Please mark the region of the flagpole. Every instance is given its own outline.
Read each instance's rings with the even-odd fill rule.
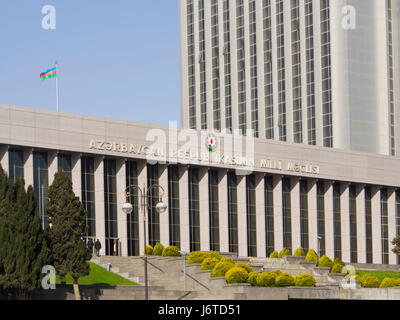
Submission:
[[[57,69],[56,84],[56,96],[57,108],[57,112],[59,112],[59,96],[58,81],[58,63],[59,62],[55,61],[55,65]]]

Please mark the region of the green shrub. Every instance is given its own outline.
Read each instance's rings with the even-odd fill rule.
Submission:
[[[312,275],[305,273],[301,274],[300,274],[294,277],[294,280],[295,286],[302,287],[313,287],[316,285],[316,281],[314,277]]]
[[[280,253],[279,252],[278,258],[284,258],[282,257],[286,256],[290,255],[290,253],[289,249],[284,248]]]
[[[234,263],[226,262],[218,262],[214,267],[212,272],[210,276],[213,277],[222,277],[226,275],[227,271],[235,266]]]
[[[339,264],[342,265],[343,268],[345,265],[345,263],[338,258],[335,258],[333,262],[333,265]]]
[[[235,264],[234,260],[232,258],[228,257],[224,257],[219,261],[222,262],[228,262],[234,264]]]
[[[279,258],[279,254],[276,250],[274,251],[270,254],[269,258]]]
[[[248,272],[242,268],[240,267],[233,267],[226,273],[225,277],[226,281],[228,284],[241,283],[246,283],[247,281],[248,276]]]
[[[333,273],[342,273],[343,267],[341,264],[334,264],[330,272]]]
[[[200,263],[200,264],[208,257],[208,253],[199,251],[194,251],[190,253],[187,259],[187,263],[190,264]]]
[[[400,278],[396,279],[395,280],[396,286],[400,286]]]
[[[320,259],[318,263],[318,267],[321,267],[332,268],[333,264],[333,262],[328,256],[324,255],[320,258]]]
[[[294,286],[295,284],[294,279],[290,274],[286,273],[282,273],[276,277],[275,282],[275,286],[279,287],[283,287]]]
[[[160,243],[156,243],[156,244],[153,249],[153,255],[156,256],[162,256],[163,250],[164,250],[164,246]]]
[[[219,261],[217,258],[207,258],[202,262],[200,270],[212,270]]]
[[[275,280],[277,276],[277,274],[273,272],[264,272],[260,274],[258,274],[257,281],[257,286],[264,287],[274,287],[275,285]]]
[[[314,251],[316,250],[311,249],[309,250],[308,250],[305,261],[309,262],[313,262],[318,263],[318,256],[316,252]]]
[[[149,255],[153,255],[153,247],[150,245],[146,245],[146,249],[148,257]],[[145,256],[145,251],[143,248],[143,253]]]
[[[299,247],[301,248],[296,249],[293,255],[298,257],[302,256],[301,257],[305,256],[305,252],[304,252],[303,248]]]
[[[174,256],[181,256],[179,248],[175,246],[168,246],[163,250],[162,255],[163,257]]]
[[[219,262],[222,258],[222,255],[216,251],[210,251],[209,253],[208,251],[208,256],[206,257],[211,258],[216,258]]]
[[[384,278],[381,283],[379,287],[380,288],[395,287],[400,285],[399,281],[396,280],[398,279],[390,278]]]
[[[367,274],[362,277],[361,282],[362,287],[367,288],[379,288],[380,284],[380,283],[379,279],[375,276],[374,276]]]
[[[252,273],[249,273],[248,277],[247,282],[253,286],[257,286],[257,281],[259,274],[255,272],[250,272]]]
[[[237,263],[236,262],[235,267],[240,267],[244,269],[249,273],[253,272],[253,270],[251,266],[245,263]]]

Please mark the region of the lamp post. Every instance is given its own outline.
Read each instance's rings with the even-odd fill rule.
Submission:
[[[135,190],[135,189],[139,190],[140,194],[139,199],[140,204],[143,209],[143,217],[144,239],[144,257],[145,279],[145,300],[148,300],[148,283],[147,260],[147,250],[146,227],[146,211],[149,205],[148,200],[150,193],[148,193],[156,188],[161,191],[160,199],[156,206],[157,212],[162,213],[166,211],[167,205],[162,201],[162,197],[164,193],[164,189],[158,184],[152,184],[146,190],[146,184],[141,188],[136,185],[129,185],[125,190],[125,194],[126,198],[132,195],[129,191],[131,189]],[[132,213],[133,209],[133,205],[126,199],[127,202],[123,204],[122,210],[126,214]]]
[[[184,251],[180,251],[181,255],[182,253],[183,259],[183,264],[184,270],[183,268],[184,276],[184,292],[188,291],[187,290],[186,273],[186,257],[188,253]]]
[[[321,244],[320,244],[322,239],[324,239],[320,236],[317,237],[318,241],[318,258],[322,257],[321,256],[320,252]]]

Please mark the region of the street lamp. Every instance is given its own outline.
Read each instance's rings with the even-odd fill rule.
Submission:
[[[147,249],[146,228],[146,208],[147,210],[149,205],[148,200],[150,194],[149,191],[156,189],[161,190],[161,194],[159,200],[159,201],[156,205],[156,209],[158,213],[163,213],[167,210],[167,205],[162,201],[162,197],[164,193],[164,189],[158,184],[152,184],[146,189],[146,185],[143,185],[143,189],[136,185],[129,185],[125,190],[125,194],[126,198],[132,195],[129,191],[131,189],[135,190],[136,189],[140,191],[140,203],[143,210],[143,216],[144,238],[144,251],[145,283],[145,300],[148,300],[148,283],[147,260]],[[125,214],[131,214],[133,210],[133,205],[126,199],[127,202],[123,204],[122,209]]]
[[[322,239],[324,239],[320,236],[317,237],[318,241],[318,258],[320,258],[321,254],[320,255],[321,244],[320,244]]]

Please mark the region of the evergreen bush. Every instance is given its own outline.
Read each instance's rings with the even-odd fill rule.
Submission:
[[[396,280],[398,279],[390,278],[384,278],[381,283],[379,287],[380,288],[395,287],[400,285],[399,281]]]
[[[163,250],[162,255],[163,257],[176,256],[181,256],[179,248],[175,246],[168,246]]]
[[[187,259],[187,264],[194,264],[196,263],[201,264],[204,260],[205,259],[209,257],[207,252],[198,251],[194,251],[190,253]]]
[[[330,272],[333,273],[339,274],[337,273],[342,273],[343,267],[341,264],[334,264]]]
[[[270,254],[269,258],[275,258],[273,259],[278,258],[279,258],[279,254],[276,250],[274,251]]]
[[[146,245],[146,249],[148,257],[149,255],[153,255],[153,247],[150,245]],[[145,256],[145,251],[143,248],[143,253]]]
[[[303,249],[304,248],[299,247],[301,248],[296,249],[293,255],[299,257],[301,256],[302,257],[304,256],[305,258],[305,253]]]
[[[235,266],[235,264],[234,263],[226,262],[218,262],[214,267],[212,272],[210,276],[213,277],[223,277],[229,270]]]
[[[316,252],[314,251],[316,250],[311,249],[309,250],[308,250],[305,261],[309,262],[313,262],[318,263],[318,256]]]
[[[379,279],[375,276],[374,276],[367,274],[362,277],[361,282],[362,287],[367,288],[379,288],[380,284],[380,283]]]
[[[202,262],[200,270],[212,270],[219,261],[217,258],[207,258]]]
[[[250,272],[252,273],[249,273],[248,277],[247,282],[253,286],[257,286],[257,281],[259,274],[255,272]]]
[[[227,271],[227,272],[225,276],[226,281],[228,284],[241,283],[246,283],[247,281],[248,276],[248,272],[242,268],[240,267],[234,267]]]
[[[282,273],[276,277],[275,282],[275,286],[279,287],[283,287],[294,286],[295,284],[294,279],[290,274],[286,273]]]
[[[333,261],[333,265],[339,264],[342,265],[343,268],[345,265],[345,263],[338,258],[335,258]]]
[[[219,262],[222,258],[222,256],[219,252],[215,251],[209,251],[207,257],[210,258],[214,258],[218,259]]]
[[[278,258],[283,258],[285,256],[290,256],[290,252],[289,249],[284,248],[280,253],[279,252]]]
[[[252,267],[248,264],[244,263],[237,263],[236,262],[235,267],[240,267],[247,271],[249,273],[253,272],[253,271]]]
[[[264,287],[274,287],[275,285],[275,280],[277,276],[278,275],[274,272],[264,272],[259,274],[258,273],[257,282],[257,286]]]
[[[294,278],[295,286],[302,287],[313,287],[316,285],[316,281],[314,277],[312,275],[305,273],[297,275]]]
[[[164,250],[164,246],[160,243],[156,243],[156,244],[153,249],[153,255],[156,256],[162,256],[163,250]]]
[[[320,259],[318,263],[318,267],[332,268],[333,266],[333,262],[328,256],[324,255],[320,258]]]
[[[219,261],[222,262],[228,262],[234,264],[235,264],[234,260],[232,258],[228,257],[224,257]]]

